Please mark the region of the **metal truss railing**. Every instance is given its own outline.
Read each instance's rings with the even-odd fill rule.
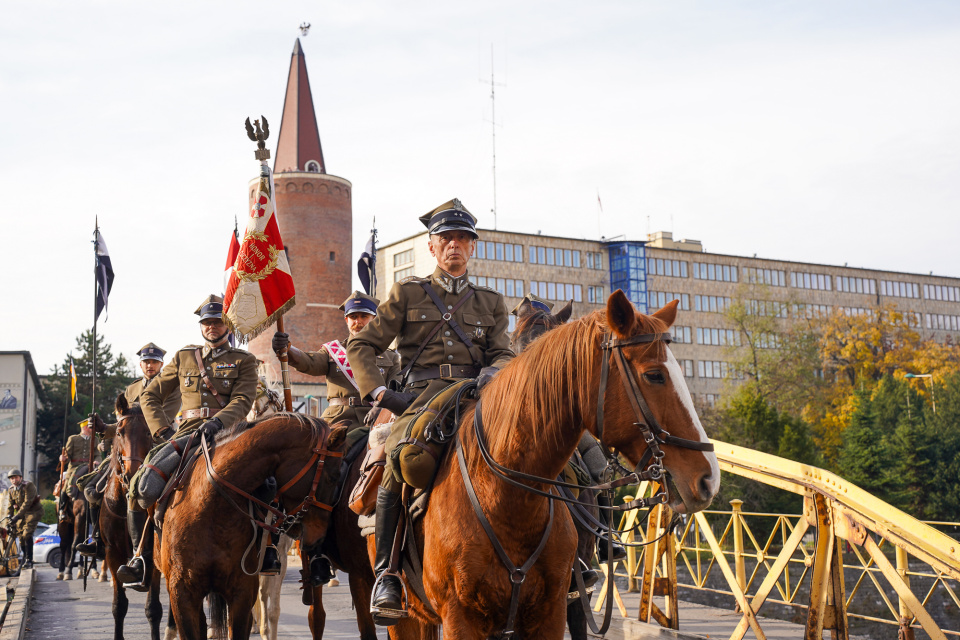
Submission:
[[[830,472],[738,446],[714,441],[722,470],[804,496],[804,513],[795,515],[745,512],[739,499],[731,501],[732,511],[707,511],[695,514],[669,535],[662,536],[675,514],[666,506],[656,507],[648,517],[645,529],[637,526],[638,511],[624,513],[619,529],[638,529],[626,537],[627,542],[654,541],[644,547],[632,548],[614,575],[627,578],[628,590],[641,592],[637,619],[679,630],[677,586],[731,595],[741,617],[730,639],[741,639],[750,629],[758,640],[766,640],[758,614],[766,602],[795,607],[805,614],[805,639],[822,638],[824,630],[832,630],[833,639],[848,639],[850,618],[899,626],[899,639],[912,640],[917,628],[933,639],[960,638],[960,630],[945,628],[944,610],[960,611],[960,542],[930,525],[960,527],[960,523],[922,523]],[[615,581],[614,598],[622,616],[630,617]],[[638,489],[641,495],[657,490],[656,485],[644,484]],[[678,564],[684,576],[678,580]],[[600,611],[602,599],[594,605]]]

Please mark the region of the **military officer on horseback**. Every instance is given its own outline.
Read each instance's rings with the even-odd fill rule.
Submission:
[[[7,490],[7,514],[12,535],[19,536],[25,559],[24,568],[31,568],[33,564],[33,535],[39,522],[43,516],[43,508],[35,485],[31,482],[24,480],[19,469],[12,469],[7,475],[13,485]]]
[[[475,250],[477,237],[476,219],[456,198],[419,217],[429,231],[429,251],[437,259],[437,268],[429,278],[409,277],[395,284],[373,320],[348,342],[347,351],[361,395],[398,415],[385,449],[390,452],[400,443],[406,427],[419,409],[441,390],[465,378],[478,378],[481,386],[514,356],[508,345],[508,316],[503,298],[497,291],[473,284],[468,280],[467,265]],[[373,593],[371,611],[377,624],[389,625],[406,615],[401,602],[402,586],[398,576],[387,571],[401,509],[401,471],[392,456],[388,456],[387,464],[377,498],[375,571],[378,579]],[[389,388],[375,358],[395,339],[404,364],[399,388]]]
[[[93,430],[89,420],[80,421],[81,433],[72,435],[68,438],[60,458],[61,463],[65,463],[67,466],[62,479],[59,494],[58,509],[62,518],[67,501],[74,489],[74,482],[77,472],[89,462],[91,439],[93,435]],[[102,457],[99,452],[95,452],[95,462],[99,463]]]
[[[164,446],[169,438],[175,439],[195,431],[211,437],[222,428],[232,426],[246,416],[253,404],[258,383],[257,360],[253,354],[230,345],[228,329],[222,320],[223,298],[211,294],[194,312],[200,317],[201,331],[205,343],[201,346],[190,345],[179,350],[151,383],[140,394],[140,405],[148,426],[157,443]],[[134,549],[138,548],[148,514],[138,504],[137,486],[140,476],[149,466],[145,463],[131,481],[127,515],[129,531]],[[121,583],[142,583],[144,574],[144,560],[137,554],[116,572]],[[173,394],[181,397],[183,420],[177,428],[166,410],[168,400]],[[263,571],[276,570],[280,563],[273,548],[272,559],[269,567],[265,556]],[[155,447],[147,457],[148,462],[161,447]]]
[[[77,484],[84,492],[90,506],[94,529],[91,538],[77,546],[77,550],[84,555],[92,557],[101,555],[103,551],[99,528],[99,512],[102,496],[97,490],[97,486],[109,468],[109,455],[118,424],[105,424],[97,414],[91,414],[90,418],[95,432],[101,435],[102,440],[97,448],[107,456],[95,472],[80,479]],[[141,395],[162,369],[165,350],[151,342],[143,346],[137,353],[140,358],[139,364],[143,376],[126,387],[124,395],[129,405],[140,404]],[[163,413],[168,423],[173,424],[181,404],[180,387],[176,387],[163,402]]]

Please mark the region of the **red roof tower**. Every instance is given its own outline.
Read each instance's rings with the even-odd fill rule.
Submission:
[[[307,171],[321,173],[326,173],[319,133],[305,59],[299,39],[297,39],[292,54],[288,78],[282,118],[274,167],[274,172],[295,171]]]

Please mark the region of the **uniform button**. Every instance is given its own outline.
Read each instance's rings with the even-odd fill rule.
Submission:
[[[450,336],[450,331],[445,331],[445,336]]]
[[[205,401],[203,404],[204,408],[205,406],[206,408],[207,404]]]
[[[449,346],[453,346],[453,342],[451,341],[447,341],[447,345]]]
[[[448,310],[452,310],[452,305],[447,305]]]
[[[422,315],[421,318],[422,319],[426,319],[426,315]]]
[[[209,370],[212,368],[209,366],[207,366],[206,369]]]
[[[447,358],[449,360],[453,360],[454,356],[452,355],[448,355]]]
[[[476,324],[479,325],[482,323],[478,320]]]
[[[202,394],[205,398],[208,395],[207,392],[203,392]]]

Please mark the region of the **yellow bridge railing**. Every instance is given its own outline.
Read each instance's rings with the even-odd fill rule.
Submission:
[[[624,537],[627,542],[653,541],[647,546],[630,549],[618,576],[627,578],[628,590],[641,592],[637,619],[679,630],[677,586],[731,595],[742,618],[729,638],[740,640],[750,629],[758,640],[766,640],[758,614],[766,602],[793,606],[805,614],[805,639],[819,639],[827,629],[835,640],[848,639],[850,618],[898,626],[901,640],[913,640],[917,628],[933,639],[960,638],[960,628],[946,629],[934,619],[951,607],[955,621],[960,613],[960,542],[929,525],[919,521],[828,471],[730,444],[714,441],[721,470],[804,496],[804,513],[795,515],[744,512],[740,500],[732,500],[732,512],[707,511],[696,514],[668,535],[662,535],[675,515],[666,505],[650,512],[646,528]],[[639,511],[625,512],[620,529],[636,528]],[[615,581],[613,594],[622,616],[629,616]],[[604,589],[600,588],[595,610],[602,609]],[[640,493],[654,491],[656,486],[640,486]],[[678,582],[678,564],[686,574]],[[960,527],[960,523],[935,523]]]

